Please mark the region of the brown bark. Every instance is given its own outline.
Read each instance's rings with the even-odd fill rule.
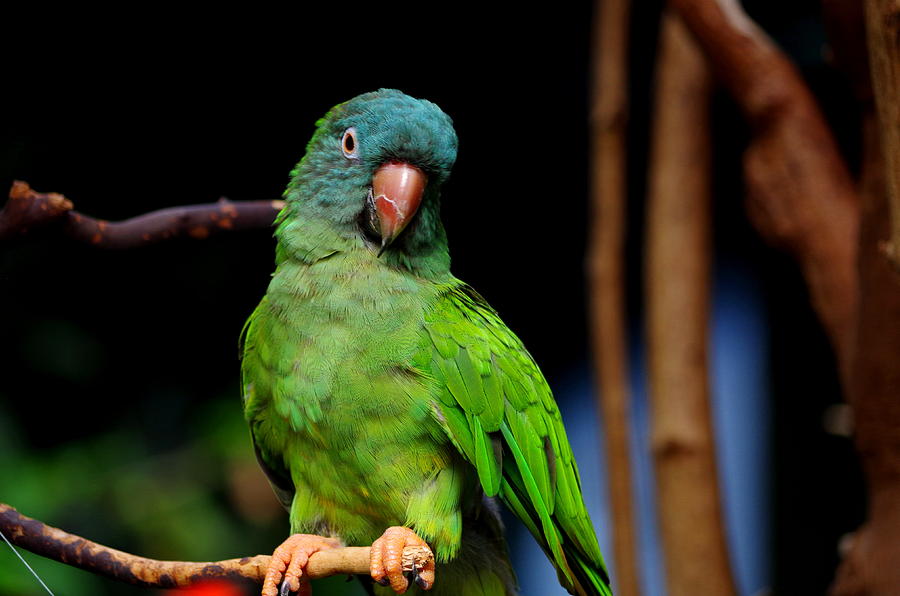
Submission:
[[[25,182],[15,181],[10,191],[9,199],[0,212],[0,242],[28,234],[36,228],[59,226],[63,234],[76,241],[107,249],[127,249],[180,237],[203,239],[219,232],[260,228],[271,226],[277,213],[284,205],[283,201],[261,201],[231,202],[221,198],[217,203],[175,207],[156,211],[119,222],[110,222],[93,218],[74,211],[72,202],[61,194],[36,192]]]
[[[735,594],[718,489],[715,444],[711,415],[707,341],[710,304],[710,147],[709,114],[710,76],[704,59],[680,19],[668,13],[663,20],[657,68],[655,110],[647,226],[646,295],[653,452],[655,461],[657,501],[665,559],[667,592],[672,596]]]
[[[211,579],[246,580],[261,584],[271,558],[268,554],[213,562],[160,561],[137,556],[110,548],[49,526],[20,514],[11,506],[0,503],[0,531],[14,544],[42,556],[113,579],[136,585],[166,588],[182,587]],[[305,572],[306,578],[316,579],[343,574],[369,575],[369,547],[345,547],[316,553],[310,556]],[[407,547],[403,553],[403,569],[409,571],[415,565],[423,567],[430,561],[431,552],[420,547]]]
[[[760,29],[745,15],[735,0],[670,0],[670,5],[677,10],[705,53],[716,75],[745,114],[753,129],[753,137],[744,157],[748,213],[761,234],[771,241],[786,248],[798,262],[808,286],[812,303],[836,351],[844,387],[849,386],[851,354],[854,340],[857,303],[856,249],[859,216],[857,192],[832,134],[815,100],[794,66]]]
[[[639,595],[636,539],[629,446],[629,413],[625,326],[623,254],[625,224],[626,176],[627,68],[627,34],[629,26],[629,5],[627,0],[598,0],[595,5],[593,62],[595,66],[593,81],[593,104],[591,116],[593,209],[589,266],[595,372],[599,386],[598,400],[604,421],[613,526],[614,582],[618,596]]]
[[[821,114],[795,70],[731,1],[723,0],[671,0],[686,20],[754,128],[755,137],[745,159],[751,214],[762,234],[787,246],[802,268],[816,310],[835,347],[844,388],[854,412],[856,440],[869,488],[868,520],[851,538],[831,593],[842,596],[896,594],[900,588],[900,374],[900,281],[884,254],[893,255],[892,226],[881,147],[895,156],[887,169],[887,178],[898,176],[898,163],[897,32],[897,2],[878,3],[878,17],[869,9],[870,60],[876,99],[880,104],[881,125],[871,118],[866,122],[861,190],[857,193]],[[825,7],[833,29],[843,21],[845,30],[834,39],[840,66],[852,69],[866,62],[861,58],[858,8],[840,0],[830,0]],[[852,76],[856,93],[864,107],[870,97],[867,76]],[[873,26],[882,39],[872,41]],[[887,132],[881,144],[878,140],[879,131]],[[889,90],[877,89],[888,82]]]
[[[889,212],[885,176],[885,161],[882,157],[878,122],[871,113],[865,122],[863,163],[861,186],[861,216],[859,261],[860,281],[860,306],[858,316],[858,336],[854,347],[853,384],[847,396],[853,408],[855,424],[855,442],[861,458],[868,488],[868,510],[866,523],[853,534],[831,590],[832,596],[878,596],[898,593],[900,589],[900,368],[897,364],[900,351],[900,279],[883,252],[883,246],[890,234]]]
[[[885,182],[889,209],[885,216],[890,218],[889,235],[884,240],[884,248],[896,267],[900,267],[900,0],[865,0],[866,26],[872,82],[880,127],[883,159],[885,163]]]

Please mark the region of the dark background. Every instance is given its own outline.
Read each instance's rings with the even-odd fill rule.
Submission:
[[[334,3],[315,11],[306,6],[264,14],[215,8],[201,15],[156,7],[9,15],[3,50],[4,102],[0,132],[0,188],[19,178],[39,190],[63,192],[83,213],[114,220],[177,204],[278,198],[319,117],[331,106],[364,91],[391,86],[438,103],[454,120],[461,143],[458,162],[442,196],[455,274],[478,288],[526,343],[551,382],[588,360],[584,255],[588,222],[588,110],[591,3],[581,2],[531,8],[483,3],[472,9],[394,3],[374,10]],[[27,514],[142,555],[187,559],[222,558],[270,550],[287,527],[284,516],[241,514],[235,487],[254,464],[239,415],[237,340],[243,322],[264,292],[273,266],[271,231],[260,230],[118,252],[101,252],[41,233],[0,247],[0,373],[0,497]],[[862,521],[862,489],[850,442],[822,430],[824,410],[839,399],[834,363],[796,269],[786,256],[760,243],[742,212],[739,157],[748,133],[726,96],[715,97],[715,224],[717,272],[732,266],[751,273],[763,290],[768,327],[773,423],[774,588],[777,593],[821,593],[833,576],[839,537]],[[852,163],[856,158],[857,115],[844,79],[823,61],[824,36],[816,2],[748,2],[748,11],[794,56],[825,107]],[[630,154],[629,326],[640,335],[641,232],[657,3],[635,3]],[[59,574],[60,591],[128,591],[113,584]],[[31,593],[31,584],[8,578],[0,591]],[[2,570],[20,573],[1,553]]]

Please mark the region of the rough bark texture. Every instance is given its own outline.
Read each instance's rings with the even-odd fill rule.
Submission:
[[[637,551],[629,446],[630,422],[628,399],[624,296],[623,251],[625,225],[626,177],[627,67],[627,34],[629,26],[629,6],[627,0],[598,0],[595,4],[593,102],[591,117],[592,143],[592,181],[593,209],[589,266],[595,371],[599,385],[599,403],[604,422],[613,524],[614,591],[620,596],[636,596],[639,592],[636,555]]]
[[[889,209],[884,216],[890,218],[889,237],[884,239],[884,246],[894,265],[900,267],[900,0],[866,0],[865,5],[867,34],[872,82],[878,114],[885,167],[885,180]]]
[[[646,294],[653,451],[655,463],[657,500],[665,558],[667,592],[671,596],[726,595],[735,593],[719,496],[714,435],[711,416],[707,342],[710,301],[710,151],[709,110],[710,78],[704,59],[680,19],[668,13],[663,19],[656,80],[656,95],[647,228]]]
[[[37,228],[59,227],[64,235],[76,241],[107,249],[129,249],[178,237],[204,239],[213,234],[226,231],[270,227],[283,205],[283,201],[260,201],[232,202],[222,199],[216,203],[176,207],[156,211],[119,222],[110,222],[93,218],[74,211],[72,202],[61,194],[36,192],[25,182],[15,181],[10,191],[9,199],[0,212],[0,242],[25,235]]]
[[[744,157],[748,212],[759,232],[770,241],[786,248],[798,262],[809,288],[812,303],[838,355],[844,387],[848,386],[857,307],[856,251],[859,215],[856,190],[833,136],[814,98],[794,66],[760,29],[745,15],[735,0],[670,0],[670,5],[677,10],[705,53],[717,77],[728,90],[751,124],[754,135]]]
[[[212,579],[225,579],[235,581],[250,581],[261,584],[271,559],[267,554],[213,562],[160,561],[137,556],[110,548],[46,525],[41,522],[22,515],[9,505],[0,503],[0,530],[14,544],[39,555],[113,579],[136,585],[165,588],[182,587]],[[316,553],[310,556],[305,572],[308,578],[315,579],[342,574],[369,575],[369,547],[345,547]],[[403,554],[404,570],[411,570],[414,564],[424,567],[429,562],[430,551],[417,547],[407,547]]]

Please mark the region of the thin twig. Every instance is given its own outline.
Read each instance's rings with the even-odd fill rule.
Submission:
[[[628,395],[623,271],[626,191],[626,177],[627,67],[627,33],[629,26],[629,0],[599,0],[595,3],[593,109],[591,116],[592,136],[592,176],[593,212],[589,266],[591,294],[592,338],[594,349],[595,372],[599,386],[598,399],[604,422],[613,524],[614,585],[619,596],[635,596],[639,594],[636,535],[629,447],[629,399]]]
[[[107,249],[127,249],[155,243],[177,237],[206,238],[213,234],[226,231],[263,228],[271,226],[275,217],[285,203],[281,200],[234,202],[222,199],[215,203],[175,207],[152,212],[119,222],[110,222],[90,217],[74,211],[72,201],[57,193],[38,193],[25,182],[15,181],[10,191],[9,199],[0,212],[0,242],[30,233],[37,228],[59,226],[64,235],[76,241]]]
[[[9,505],[0,503],[0,529],[12,543],[41,556],[123,582],[142,586],[166,588],[181,587],[212,579],[242,580],[262,584],[271,556],[262,555],[212,562],[161,561],[137,556],[107,547],[63,531],[22,515]],[[369,547],[343,547],[312,554],[304,571],[307,578],[314,579],[345,574],[369,575]],[[407,547],[403,552],[403,570],[411,570],[413,565],[424,567],[430,560],[431,552],[420,547]]]

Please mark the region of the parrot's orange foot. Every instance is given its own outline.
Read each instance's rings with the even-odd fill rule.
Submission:
[[[339,547],[341,542],[337,539],[305,534],[294,534],[274,550],[271,562],[266,572],[262,590],[262,596],[286,596],[291,592],[295,592],[302,596],[311,596],[311,591],[308,580],[301,581],[305,567],[310,556],[317,552]]]
[[[410,571],[414,580],[418,586],[425,590],[429,589],[434,585],[435,575],[434,556],[429,546],[409,528],[396,526],[389,528],[372,544],[370,554],[370,576],[381,585],[390,585],[394,592],[401,594],[409,588],[409,582],[404,575],[402,556],[405,548],[412,546],[420,547],[427,552],[427,563],[423,566],[413,565]]]

